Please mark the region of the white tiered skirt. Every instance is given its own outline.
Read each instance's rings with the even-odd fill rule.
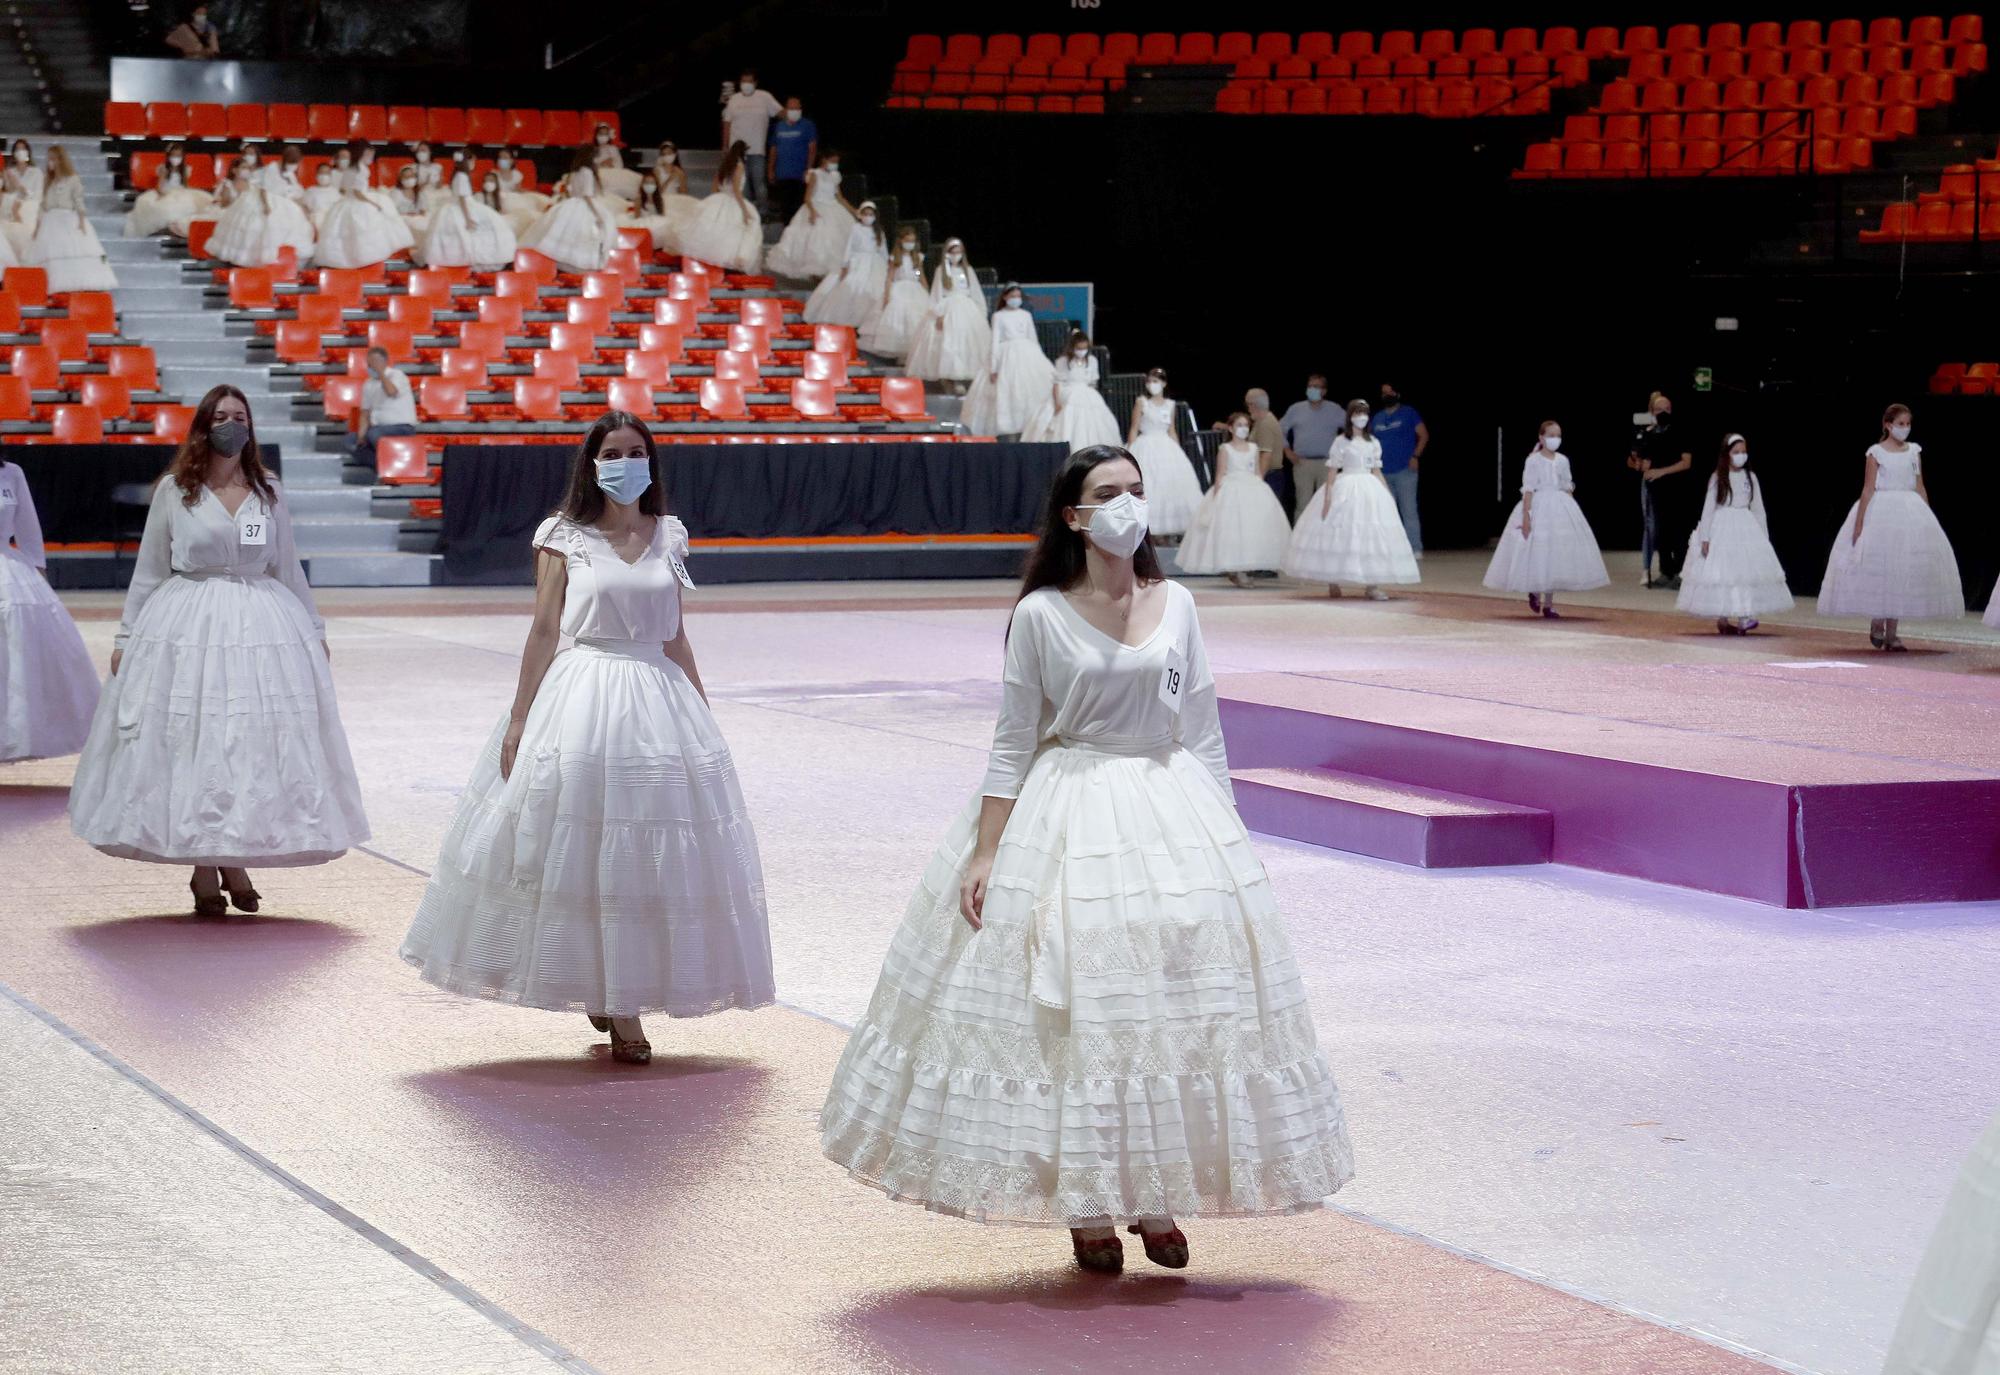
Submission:
[[[1883,1375],[2000,1375],[2000,1117],[1994,1119],[1961,1169],[1944,1208],[1944,1216],[1923,1257],[1883,1367]]]
[[[1053,366],[1033,338],[1012,338],[1000,345],[996,381],[993,367],[981,369],[970,384],[963,409],[963,423],[969,433],[992,436],[1023,432],[1039,407],[1049,399],[1054,376]]]
[[[858,338],[861,347],[869,353],[900,361],[910,353],[919,326],[924,320],[929,308],[928,296],[923,286],[914,281],[896,281],[889,287],[887,299],[880,312],[862,330]]]
[[[1818,600],[1818,612],[1825,615],[1865,615],[1877,618],[1960,618],[1966,610],[1962,584],[1952,547],[1926,500],[1913,491],[1878,490],[1871,499],[1859,542],[1853,538],[1859,505],[1852,507],[1833,545]]]
[[[727,745],[702,697],[656,642],[582,641],[556,657],[534,698],[511,777],[499,776],[505,718],[497,725],[462,794],[433,875],[400,953],[427,981],[455,993],[541,1009],[625,1016],[653,1013],[689,1016],[769,1004],[774,994],[765,894],[757,844]]]
[[[802,317],[810,323],[827,323],[858,327],[866,323],[881,307],[887,261],[878,254],[870,254],[848,264],[844,278],[839,271],[831,272],[821,280],[806,301]]]
[[[1262,479],[1246,470],[1223,475],[1211,487],[1199,507],[1175,555],[1176,570],[1185,574],[1218,574],[1277,570],[1285,559],[1292,529],[1279,500]]]
[[[74,622],[41,574],[19,555],[0,547],[0,762],[68,755],[82,750],[101,691],[96,670]]]
[[[187,187],[178,187],[164,193],[155,188],[139,195],[124,221],[123,232],[127,238],[149,237],[161,233],[176,225],[183,225],[209,208],[213,201],[212,195],[204,190]]]
[[[1572,494],[1553,489],[1535,491],[1532,538],[1522,534],[1524,507],[1520,502],[1514,508],[1482,583],[1488,588],[1525,594],[1558,591],[1581,591],[1606,586],[1610,580],[1592,530]]]
[[[314,257],[320,266],[339,268],[359,268],[383,262],[410,245],[412,239],[400,216],[383,210],[373,199],[360,199],[347,194],[329,208],[322,219]],[[224,233],[224,226],[218,226],[217,238]]]
[[[45,211],[21,258],[25,265],[42,267],[47,272],[47,288],[50,293],[115,290],[118,281],[94,228],[83,218],[68,209]]]
[[[315,258],[317,237],[311,221],[297,202],[279,194],[261,195],[254,190],[244,194],[221,213],[207,250],[212,257],[239,266],[267,266],[278,262],[281,247],[291,245],[301,263]],[[323,266],[357,266],[365,264],[328,261],[321,257]],[[381,256],[368,260],[377,263],[387,256],[386,246]],[[329,210],[330,224],[336,211]]]
[[[428,266],[468,266],[488,271],[511,266],[517,246],[514,230],[506,218],[489,206],[474,202],[469,212],[453,198],[433,212],[421,251],[421,260]]]
[[[296,596],[270,577],[173,575],[143,605],[124,651],[119,673],[107,681],[71,788],[71,827],[79,837],[110,855],[153,862],[264,868],[324,864],[370,836],[320,637]]]
[[[1294,526],[1282,568],[1287,577],[1331,584],[1410,585],[1420,582],[1420,572],[1392,495],[1373,471],[1348,470],[1335,473],[1330,496],[1318,493],[1307,505]]]
[[[1752,617],[1791,609],[1794,604],[1783,569],[1767,534],[1749,509],[1733,505],[1717,508],[1710,518],[1707,556],[1702,555],[1700,538],[1693,538],[1682,573],[1682,586],[1676,598],[1677,609],[1693,615],[1735,618]]]
[[[771,248],[765,263],[771,272],[791,278],[817,279],[837,270],[843,262],[848,239],[856,221],[853,215],[835,201],[816,206],[817,220],[813,220],[805,206],[801,207],[786,226],[777,244]]]
[[[1141,432],[1129,447],[1140,467],[1146,494],[1149,530],[1158,535],[1179,535],[1187,531],[1202,500],[1203,493],[1193,465],[1179,443],[1169,433]]]
[[[755,206],[747,201],[739,201],[724,191],[705,196],[680,236],[682,255],[708,264],[746,273],[757,273],[763,254],[764,230]]]
[[[534,249],[556,262],[561,269],[572,272],[598,271],[605,267],[609,254],[617,248],[617,221],[589,200],[570,198],[556,202],[518,236],[519,247]]]
[[[962,291],[945,295],[936,315],[932,314],[926,297],[925,316],[920,320],[912,338],[904,369],[908,374],[928,381],[947,380],[968,382],[989,364],[991,352],[990,324],[975,297]]]
[[[1052,396],[1045,397],[1022,431],[1022,440],[1028,442],[1065,442],[1073,452],[1096,445],[1121,446],[1123,436],[1102,396],[1095,387],[1082,382],[1064,384],[1062,395],[1063,405],[1058,409]]]
[[[887,955],[875,993],[838,1066],[820,1119],[824,1152],[862,1182],[930,1210],[984,1221],[1068,1225],[1150,1216],[1239,1215],[1314,1210],[1352,1177],[1352,1155],[1336,1086],[1319,1051],[1304,988],[1265,873],[1227,796],[1185,750],[1127,757],[1066,745],[1047,750],[1033,767],[998,848],[979,932],[958,913],[960,879],[975,845],[979,799],[962,814],[928,864]]]

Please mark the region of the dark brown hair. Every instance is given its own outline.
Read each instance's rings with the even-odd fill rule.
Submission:
[[[1364,411],[1370,415],[1372,421],[1373,409],[1364,398],[1356,398],[1348,403],[1345,412],[1346,419],[1340,431],[1341,435],[1351,440],[1358,437],[1353,421],[1353,417],[1357,410]]]
[[[554,514],[581,525],[594,524],[604,513],[607,498],[597,482],[594,464],[606,438],[617,429],[630,428],[639,433],[645,443],[652,482],[636,503],[641,513],[664,517],[668,512],[656,442],[646,425],[636,416],[620,410],[608,410],[590,427],[578,449],[566,493]]]
[[[1138,462],[1126,448],[1114,445],[1093,445],[1074,452],[1052,482],[1037,532],[1037,542],[1026,563],[1019,598],[1045,587],[1067,590],[1082,578],[1086,568],[1085,535],[1068,527],[1063,512],[1078,504],[1090,473],[1101,464],[1124,461],[1139,470]],[[1164,578],[1149,534],[1133,555],[1134,571],[1142,585],[1160,581]]]
[[[1731,450],[1735,443],[1745,442],[1742,434],[1730,433],[1722,439],[1714,472],[1715,499],[1718,506],[1729,505],[1732,500],[1732,476]],[[1744,471],[1749,484],[1749,493],[1745,509],[1754,507],[1758,484],[1754,475],[1750,474],[1747,456]]]
[[[749,152],[747,143],[739,139],[732,142],[719,163],[714,182],[714,189],[722,190],[730,186],[733,174],[738,167],[742,165]]]
[[[233,398],[243,404],[250,436],[239,457],[243,474],[250,487],[268,502],[274,500],[274,492],[267,471],[261,461],[254,426],[254,417],[244,393],[232,385],[221,384],[211,388],[198,405],[187,432],[168,469],[168,475],[181,490],[184,505],[191,508],[196,504],[207,477],[211,456],[208,438],[214,423],[214,412],[222,399]]]
[[[1882,417],[1882,431],[1881,438],[1885,440],[1889,438],[1889,428],[1898,414],[1908,417],[1913,416],[1909,406],[1901,403],[1895,403],[1887,407]]]

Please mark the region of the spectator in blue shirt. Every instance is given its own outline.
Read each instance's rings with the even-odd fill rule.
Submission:
[[[1382,383],[1380,391],[1380,403],[1374,414],[1370,432],[1381,445],[1383,473],[1396,502],[1401,520],[1415,554],[1421,559],[1423,550],[1418,502],[1419,461],[1429,442],[1430,434],[1422,417],[1416,409],[1403,403],[1400,393],[1392,383]]]
[[[817,128],[813,121],[804,118],[800,97],[792,96],[785,104],[783,121],[771,132],[772,186],[778,219],[787,224],[803,205],[807,173],[817,162]]]

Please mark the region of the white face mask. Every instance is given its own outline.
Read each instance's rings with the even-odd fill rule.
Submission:
[[[431,153],[427,150],[419,150],[415,155],[415,160],[419,163],[428,163],[431,159]]]
[[[183,162],[183,156],[180,154],[173,154],[167,159],[170,164],[179,165]]]
[[[1235,439],[1239,441],[1247,440],[1250,433],[1250,428],[1245,425],[1238,425],[1234,427],[1232,432]]]
[[[259,160],[257,156],[246,154],[243,159],[245,167],[253,169],[259,165]]]
[[[662,166],[670,166],[677,163],[677,152],[670,149],[660,151],[657,162]]]
[[[916,240],[904,240],[900,246],[902,251],[907,254],[916,254],[918,247]]]
[[[1747,466],[1748,460],[1747,450],[1743,452],[1734,452],[1729,455],[1732,468],[1741,469]]]
[[[1164,382],[1156,380],[1151,380],[1146,383],[1146,389],[1149,395],[1157,397],[1163,394],[1164,390]]]
[[[756,89],[756,83],[752,81],[744,81],[739,83],[739,91],[745,95],[752,94]]]
[[[860,218],[860,223],[865,226],[873,226],[876,221],[876,217],[872,213],[868,214],[863,214]]]
[[[963,251],[957,248],[953,248],[947,251],[947,257],[950,261],[955,263],[960,261],[963,257]]]
[[[797,123],[802,117],[802,111],[795,109],[787,109],[785,112],[785,117],[788,123]]]
[[[839,165],[837,162],[826,163],[825,170],[831,173],[838,173]]]
[[[1081,347],[1073,350],[1073,357],[1080,361],[1086,359],[1089,355],[1089,349],[1086,347]]]
[[[642,190],[649,195],[659,190],[657,181],[647,181],[642,183]]]
[[[497,181],[488,181],[482,188],[483,192],[490,195],[497,195],[500,189]]]
[[[1552,453],[1560,449],[1562,442],[1562,436],[1558,434],[1547,434],[1542,436],[1541,442],[1544,449]]]
[[[1022,303],[1020,298],[1016,296],[1009,296],[1004,303],[1007,309],[1016,309],[1020,308]]]
[[[323,167],[316,174],[316,184],[320,186],[327,186],[331,185],[333,178],[331,170]]]
[[[1078,506],[1077,510],[1091,510],[1095,512],[1084,533],[1106,555],[1116,558],[1129,558],[1144,541],[1147,531],[1147,509],[1144,499],[1127,492],[1097,506]]]
[[[649,460],[643,456],[629,458],[595,459],[596,474],[598,485],[611,500],[627,505],[635,503],[652,484]]]
[[[1899,442],[1907,440],[1911,430],[1911,425],[1904,423],[1889,426],[1889,434]]]
[[[26,150],[20,150],[15,153],[15,160],[19,163],[26,164],[30,161],[31,157],[30,153]]]
[[[606,132],[601,132],[596,135],[596,143],[601,146],[607,145],[612,142],[612,138],[610,134]]]
[[[510,157],[502,157],[497,160],[497,164],[500,168],[505,169],[511,168],[514,164],[514,160]]]
[[[1371,417],[1368,412],[1352,413],[1349,417],[1350,425],[1356,432],[1367,430]]]

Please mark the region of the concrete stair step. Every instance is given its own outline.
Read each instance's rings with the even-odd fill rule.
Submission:
[[[365,517],[357,521],[295,519],[293,526],[296,544],[301,554],[397,552],[399,530],[396,522]]]
[[[224,316],[219,312],[195,312],[184,310],[133,310],[124,312],[122,323],[127,332],[139,334],[150,342],[182,340],[216,341],[226,337]]]
[[[154,238],[129,239],[123,238],[121,233],[120,237],[102,238],[107,256],[115,265],[128,262],[167,263],[178,272],[179,262],[162,259],[161,240]]]
[[[340,486],[318,487],[307,485],[295,471],[297,465],[288,459],[286,463],[287,497],[295,516],[300,519],[372,521],[370,489]]]
[[[235,339],[222,340],[176,341],[171,344],[171,368],[183,372],[198,367],[240,367],[245,365],[246,359],[243,341]]]
[[[137,312],[151,315],[190,311],[190,303],[186,289],[176,285],[142,285],[134,283],[129,286],[121,273],[115,296],[121,315]]]
[[[342,485],[343,457],[337,454],[324,454],[297,448],[280,440],[285,479],[288,489],[296,484],[301,490],[332,491],[357,491],[366,494],[370,490],[364,487],[348,488]]]
[[[1250,830],[1425,868],[1443,868],[1548,863],[1552,844],[1552,817],[1542,810],[1417,787],[1330,769],[1267,768],[1232,771],[1238,810]]]
[[[189,309],[202,309],[200,289],[183,283],[178,264],[153,258],[138,261],[120,262],[115,269],[118,275],[121,295],[128,288],[172,289],[180,293]],[[111,241],[106,241],[106,249],[110,249]]]
[[[433,555],[409,553],[383,553],[379,554],[323,554],[307,557],[305,561],[309,583],[316,587],[427,586],[433,582],[432,570],[439,560]]]

